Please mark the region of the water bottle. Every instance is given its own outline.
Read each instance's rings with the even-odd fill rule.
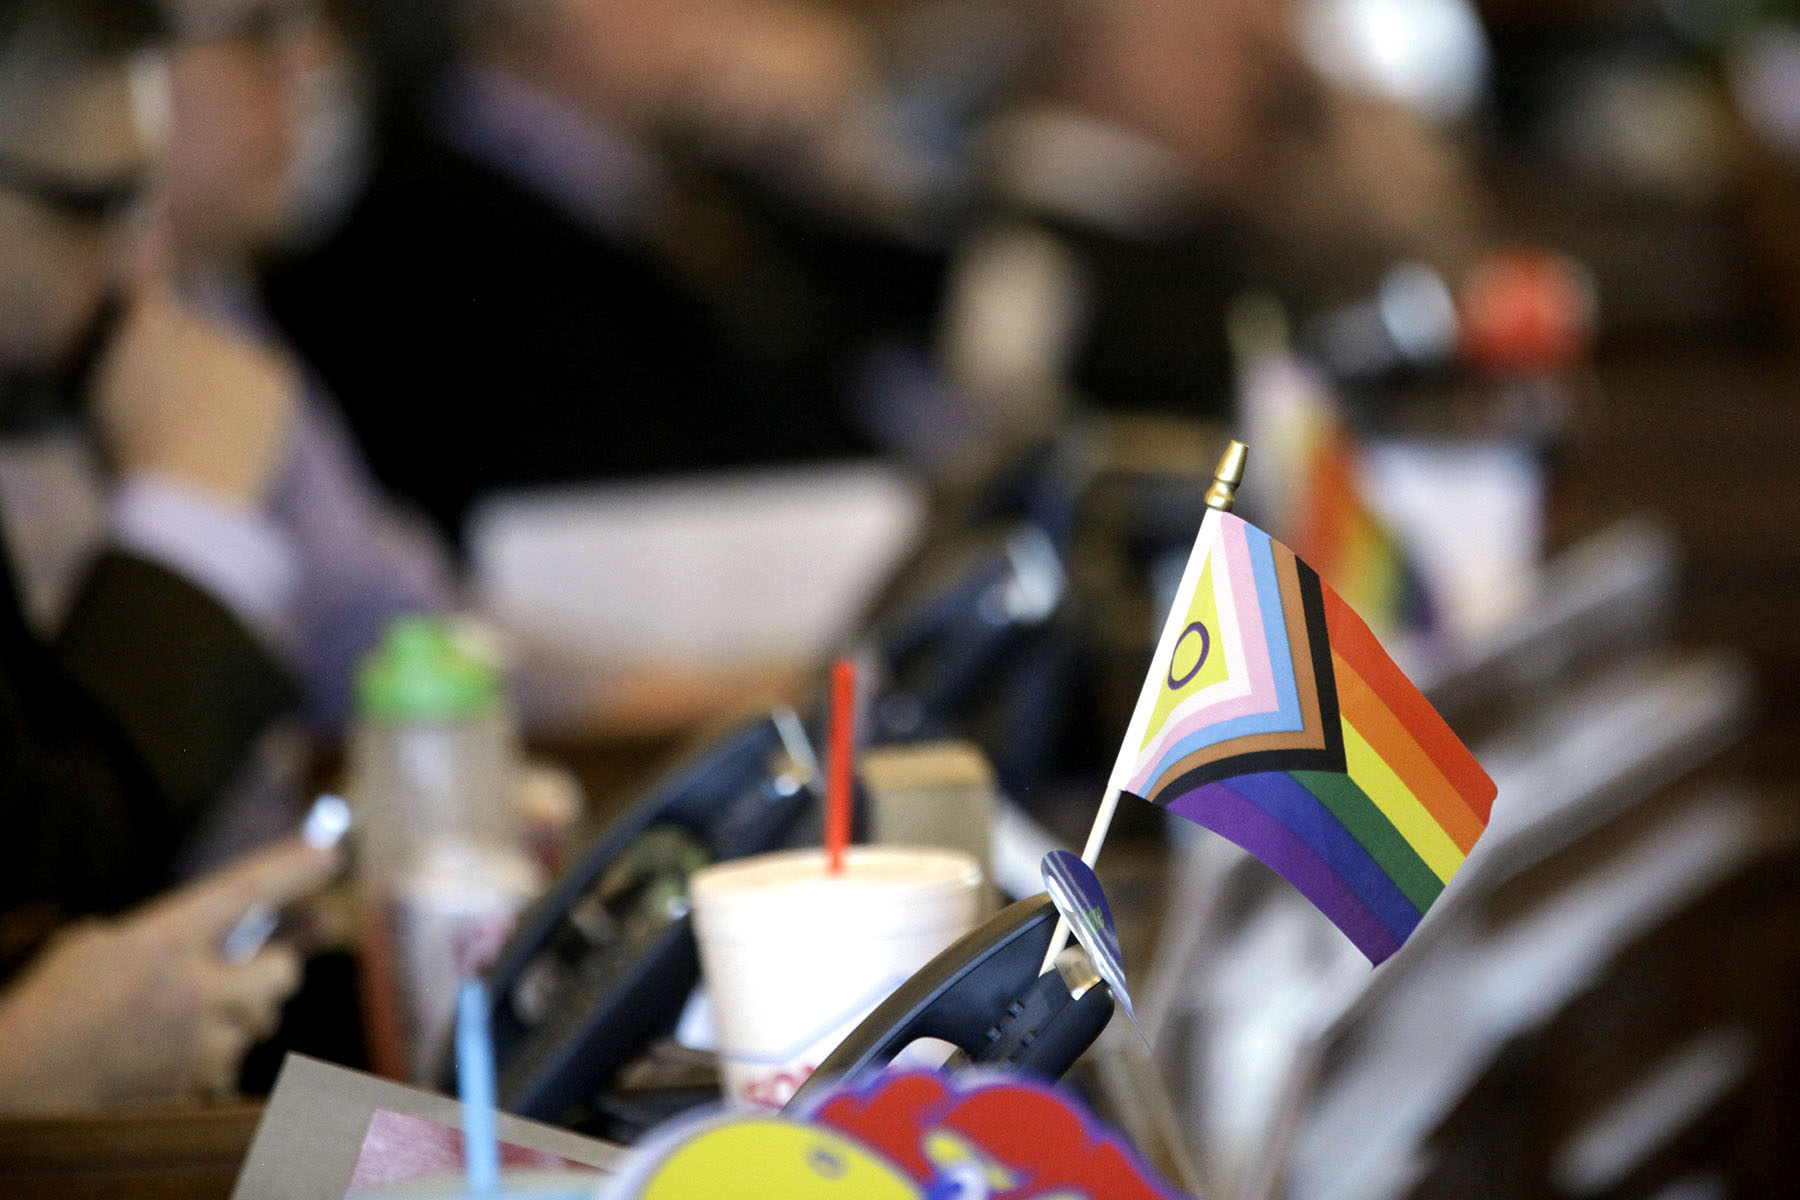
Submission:
[[[516,729],[499,670],[463,645],[444,621],[428,616],[399,618],[357,673],[357,712],[349,743],[350,792],[359,827],[358,868],[365,945],[364,984],[372,1061],[382,1074],[435,1083],[453,1025],[458,982],[487,965],[543,882],[524,844],[524,834],[512,797],[518,753]]]

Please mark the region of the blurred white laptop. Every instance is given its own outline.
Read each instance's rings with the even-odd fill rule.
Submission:
[[[700,475],[615,485],[588,485],[499,495],[483,503],[470,518],[468,546],[479,603],[535,663],[557,659],[572,669],[618,671],[665,665],[721,670],[810,664],[829,651],[921,530],[925,511],[924,492],[904,474],[882,464],[854,463]]]

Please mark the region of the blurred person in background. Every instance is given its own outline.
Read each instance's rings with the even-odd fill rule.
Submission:
[[[729,164],[751,163],[770,178],[802,175],[869,86],[875,63],[866,29],[841,9],[761,0],[466,0],[454,6],[458,52],[423,96],[423,130],[380,154],[368,187],[335,235],[274,277],[271,307],[286,332],[334,390],[379,477],[456,534],[473,500],[490,489],[866,453],[871,445],[843,402],[859,349],[894,327],[922,335],[939,282],[940,259],[836,218],[734,188]]]
[[[291,584],[290,558],[261,511],[291,418],[293,381],[281,363],[193,318],[154,290],[149,304],[133,305],[123,264],[140,200],[157,166],[160,71],[152,56],[159,16],[150,4],[119,0],[7,0],[0,4],[0,415],[13,433],[86,425],[103,457],[105,548],[85,569],[54,635],[35,629],[8,562],[0,558],[0,860],[0,962],[13,964],[59,922],[81,913],[117,911],[168,884],[178,852],[214,807],[264,727],[292,701],[292,687],[271,641]],[[0,499],[10,552],[17,504]]]
[[[286,646],[303,675],[305,712],[329,733],[348,715],[354,666],[397,613],[450,608],[456,590],[444,546],[434,529],[396,506],[370,476],[339,408],[261,313],[253,278],[259,259],[314,219],[308,201],[344,181],[304,178],[323,161],[315,119],[321,88],[344,74],[345,47],[330,14],[308,0],[164,0],[174,28],[165,240],[169,271],[180,297],[288,363],[306,380],[266,510],[296,552],[299,578]],[[601,719],[680,723],[739,702],[744,680],[711,672],[687,683],[654,672],[646,677],[606,677],[574,704],[596,706]],[[370,342],[371,366],[388,373],[360,401],[364,421],[415,410],[434,393],[420,384],[429,373],[402,338]],[[369,286],[385,297],[425,289],[388,318],[451,302],[431,292],[441,276],[395,263],[385,244],[366,266],[380,278],[331,280],[326,316],[356,306]],[[719,118],[715,138],[736,149],[789,127],[774,112],[805,106],[802,99],[765,100],[760,108],[734,108],[730,124]],[[499,405],[483,395],[483,406],[505,425],[498,442],[454,441],[464,467],[480,479],[506,447],[546,433],[541,427],[513,428],[514,401]],[[235,850],[278,827],[270,797],[247,796],[232,809],[236,824],[210,841]],[[833,45],[831,29],[802,22],[789,38],[784,24],[764,33],[757,43]],[[459,351],[494,362],[506,352],[503,324]],[[457,409],[426,405],[407,437],[450,436],[435,428]],[[422,217],[467,198],[454,187],[427,202]],[[511,244],[504,213],[489,213],[501,250]],[[402,464],[408,472],[432,471],[439,465],[407,453]],[[534,663],[527,656],[517,666],[529,705]],[[389,230],[404,245],[433,233]],[[668,351],[651,345],[641,352],[653,359]],[[507,277],[494,285],[517,288],[522,280]],[[772,44],[758,58],[781,57]]]
[[[269,490],[265,511],[293,546],[299,581],[286,630],[289,655],[303,676],[305,710],[316,726],[338,730],[349,713],[353,670],[395,615],[449,608],[455,591],[447,553],[428,525],[393,505],[373,480],[335,404],[281,341],[259,308],[254,263],[305,218],[301,164],[309,135],[309,93],[344,51],[318,0],[164,0],[174,34],[170,63],[166,236],[170,276],[181,299],[283,361],[302,383],[289,435]]]
[[[1293,6],[1284,0],[1101,0],[1069,9],[1061,43],[1030,96],[986,131],[984,219],[962,247],[952,275],[941,350],[950,378],[1000,415],[988,422],[1013,440],[1031,440],[1061,422],[1074,395],[1112,410],[1157,410],[1216,417],[1228,413],[1231,362],[1224,315],[1231,300],[1250,287],[1270,290],[1305,313],[1363,295],[1397,259],[1420,258],[1455,280],[1480,252],[1483,221],[1464,162],[1424,116],[1392,101],[1355,94],[1325,80],[1302,50]]]
[[[323,885],[337,865],[337,856],[294,839],[257,853],[113,919],[87,918],[62,929],[14,981],[0,984],[0,1114],[45,1114],[151,1101],[217,1099],[234,1094],[246,1050],[274,1030],[283,1002],[299,985],[300,957],[291,945],[274,940],[240,961],[228,961],[220,952],[228,933],[254,905],[284,906]]]
[[[0,488],[13,567],[28,618],[41,635],[52,636],[69,616],[82,574],[126,518],[139,539],[208,541],[227,600],[252,604],[259,637],[298,678],[300,712],[316,727],[335,732],[346,718],[353,667],[397,613],[448,607],[453,591],[446,553],[423,521],[407,522],[373,485],[336,413],[259,316],[250,282],[252,257],[291,227],[299,213],[296,170],[308,87],[332,47],[318,5],[301,0],[162,0],[161,58],[139,62],[136,118],[150,132],[142,157],[145,183],[158,185],[137,216],[127,255],[122,235],[72,365],[55,376],[64,396],[43,419],[17,420],[0,437]],[[225,796],[189,834],[179,869],[194,870],[278,834],[294,820],[306,742],[286,721],[267,723]],[[208,408],[241,405],[277,410],[251,492],[230,498],[251,510],[254,545],[218,540],[168,483],[189,464],[234,460],[205,416]],[[91,399],[93,420],[78,419]]]

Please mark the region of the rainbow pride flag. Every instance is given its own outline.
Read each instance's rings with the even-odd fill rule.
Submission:
[[[1377,965],[1398,950],[1462,863],[1487,825],[1496,786],[1351,608],[1288,548],[1234,515],[1211,511],[1203,522],[1111,778],[1111,785],[1209,827],[1249,851],[1292,883]]]
[[[1251,431],[1250,441],[1264,451],[1255,481],[1263,490],[1261,512],[1268,524],[1384,637],[1404,633],[1429,633],[1437,626],[1437,615],[1423,575],[1393,528],[1372,508],[1360,478],[1361,450],[1341,403],[1321,374],[1285,348],[1251,355],[1240,361],[1238,405]]]
[[[1359,453],[1354,439],[1340,422],[1318,431],[1306,456],[1303,485],[1290,536],[1296,551],[1358,611],[1386,633],[1431,629],[1435,623],[1435,613],[1419,572],[1391,527],[1377,515],[1366,500],[1357,477]]]

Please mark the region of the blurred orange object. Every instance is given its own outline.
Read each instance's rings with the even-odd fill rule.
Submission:
[[[1557,371],[1579,362],[1587,353],[1593,338],[1597,305],[1596,290],[1590,273],[1581,263],[1567,256],[1545,250],[1521,249],[1498,254],[1477,266],[1465,280],[1460,299],[1463,319],[1462,352],[1464,359],[1479,369],[1501,374]]]

